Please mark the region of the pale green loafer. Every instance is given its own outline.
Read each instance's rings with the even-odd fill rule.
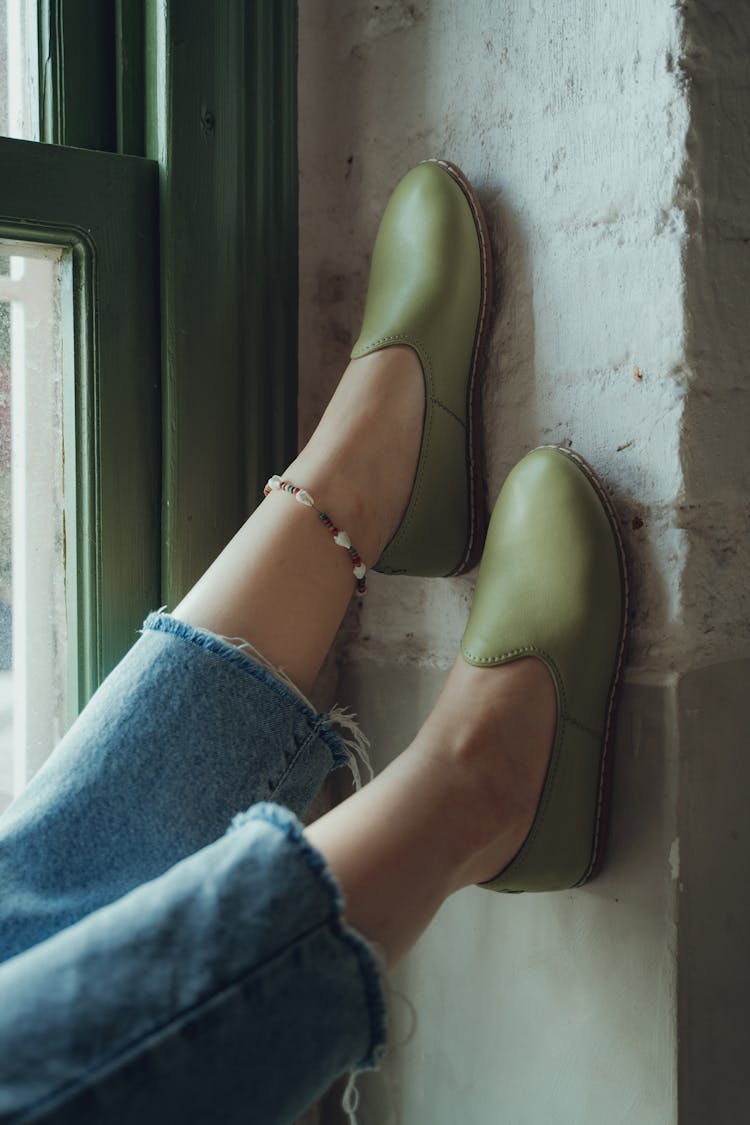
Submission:
[[[588,882],[598,868],[603,847],[611,758],[609,750],[615,695],[622,663],[627,617],[627,573],[617,521],[604,488],[580,456],[559,447],[542,447],[530,453],[512,470],[499,496],[489,526],[471,613],[461,647],[463,658],[473,665],[495,666],[533,655],[543,661],[553,677],[557,700],[557,722],[550,763],[533,825],[519,853],[497,878],[481,885],[497,891],[545,891],[568,888]]]
[[[354,359],[396,344],[411,346],[420,358],[425,380],[426,404],[422,442],[413,491],[403,520],[375,567],[384,573],[435,576],[463,573],[478,561],[484,522],[483,492],[478,441],[478,367],[488,323],[491,300],[489,239],[482,213],[470,184],[456,166],[443,161],[428,161],[412,169],[400,182],[389,201],[375,240],[362,332],[351,354]]]

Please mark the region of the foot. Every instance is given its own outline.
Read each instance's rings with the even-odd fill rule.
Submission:
[[[349,364],[312,438],[282,476],[310,492],[318,507],[328,512],[337,525],[346,530],[369,569],[397,530],[411,495],[420,451],[425,407],[424,377],[419,359],[411,347],[393,346],[355,360]]]
[[[437,703],[417,738],[430,753],[440,756],[448,777],[455,813],[450,820],[461,840],[452,889],[490,880],[508,865],[522,847],[535,817],[549,762],[556,724],[556,697],[553,681],[544,663],[531,657],[498,667],[481,668],[470,665],[458,656]]]
[[[435,576],[458,574],[473,566],[480,546],[483,505],[478,445],[474,424],[478,407],[478,365],[489,320],[490,296],[489,238],[479,204],[470,182],[456,166],[444,161],[427,161],[410,170],[393,191],[381,221],[373,249],[363,325],[351,355],[364,356],[380,348],[384,341],[411,345],[422,359],[426,389],[425,430],[428,436],[407,518],[377,563],[384,573]]]
[[[469,884],[490,880],[514,858],[531,827],[546,773],[555,726],[555,690],[545,666],[533,658],[490,669],[471,667],[459,656],[436,705],[413,742],[370,783],[310,826],[306,835],[325,856],[342,889],[349,923],[382,950],[387,964],[394,965],[411,946],[449,895]]]

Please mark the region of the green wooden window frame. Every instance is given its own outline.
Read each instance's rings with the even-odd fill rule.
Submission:
[[[289,0],[235,1],[213,5],[190,0],[174,3],[146,0],[146,154],[158,160],[161,172],[162,361],[164,405],[163,478],[163,601],[171,606],[187,591],[261,498],[264,481],[292,458],[296,447],[297,349],[297,5]]]
[[[59,245],[70,249],[75,374],[65,372],[66,419],[65,423],[66,567],[70,651],[78,656],[72,663],[69,695],[74,709],[83,703],[133,639],[141,606],[158,602],[160,577],[158,515],[160,496],[157,233],[158,169],[150,161],[0,138],[0,237]]]
[[[66,520],[76,533],[68,539],[71,638],[77,655],[74,700],[80,706],[130,644],[147,609],[177,602],[256,504],[267,475],[292,457],[296,441],[297,297],[296,3],[286,0],[232,1],[216,5],[189,0],[39,0],[42,144],[0,139],[0,236],[66,245],[72,252],[76,373],[69,395],[75,417],[66,439]]]

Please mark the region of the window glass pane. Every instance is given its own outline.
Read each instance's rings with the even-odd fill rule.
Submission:
[[[69,268],[66,252],[59,248],[3,243],[0,247],[0,810],[16,796],[47,757],[64,731],[66,713],[67,643],[65,592],[65,532],[63,498],[63,350],[62,287],[63,271]]]
[[[0,0],[0,135],[31,140],[39,140],[37,24],[37,0]]]

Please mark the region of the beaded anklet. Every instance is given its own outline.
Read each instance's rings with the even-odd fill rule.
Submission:
[[[301,504],[312,509],[317,512],[319,520],[331,535],[335,544],[345,549],[351,558],[357,593],[360,597],[367,593],[366,578],[366,568],[358,552],[352,545],[348,534],[335,526],[329,516],[318,508],[309,492],[282,479],[278,475],[273,475],[264,487],[264,496],[268,496],[271,491],[283,491],[289,493]]]

